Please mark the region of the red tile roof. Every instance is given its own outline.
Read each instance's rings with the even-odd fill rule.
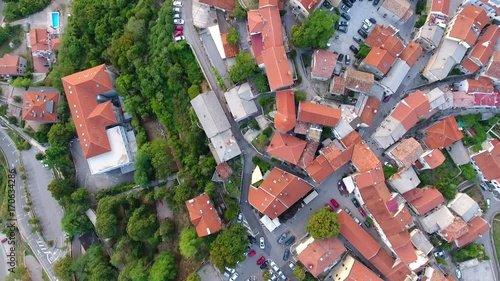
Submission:
[[[379,70],[384,74],[386,74],[392,66],[395,60],[395,57],[391,55],[388,51],[383,49],[379,47],[375,47],[371,49],[371,50],[368,54],[363,61],[363,63],[373,66]]]
[[[440,149],[449,146],[459,140],[463,138],[463,134],[461,130],[459,130],[458,125],[454,116],[450,115],[424,130],[427,136],[424,141],[428,148],[433,149]]]
[[[360,262],[354,259],[354,263],[350,269],[349,275],[342,281],[381,281],[384,279],[382,279],[375,273],[368,268]]]
[[[475,217],[475,218],[471,220],[468,224],[468,232],[457,239],[456,243],[457,247],[462,247],[472,242],[478,237],[482,235],[487,232],[490,228],[490,226],[487,221],[486,221],[481,217]]]
[[[203,237],[217,232],[221,230],[222,226],[221,221],[213,204],[207,194],[204,193],[196,197],[185,202],[190,217],[191,223],[195,226],[197,233],[199,237]]]
[[[424,152],[423,148],[417,140],[412,137],[402,140],[388,151],[386,153],[390,157],[396,160],[401,168],[402,167],[409,168]]]
[[[18,68],[20,61],[20,56],[16,55],[7,55],[7,54],[0,58],[0,75],[20,75]]]
[[[319,142],[311,140],[309,140],[302,154],[298,164],[296,165],[304,169],[305,169],[314,161],[314,157],[316,153],[319,146]]]
[[[404,99],[397,105],[395,109],[391,114],[396,120],[400,121],[405,129],[408,130],[413,127],[424,114],[428,113],[430,109],[430,105],[428,100],[425,96],[421,91],[416,91]]]
[[[232,45],[227,42],[227,33],[222,33],[221,36],[223,47],[226,58],[231,58],[236,56],[239,52],[239,47],[236,45]]]
[[[485,178],[489,181],[495,180],[500,181],[500,145],[492,147],[494,148],[490,151],[484,151],[472,157],[478,167],[481,171]]]
[[[398,281],[405,280],[407,276],[408,276],[412,273],[405,264],[401,262],[396,263],[395,259],[387,252],[382,250],[378,252],[376,256],[370,259],[370,263],[376,267],[387,279],[389,281]]]
[[[308,166],[306,170],[307,172],[313,179],[316,183],[320,183],[333,173],[334,171],[333,169],[327,160],[325,156],[321,155],[320,155]]]
[[[382,45],[387,39],[388,37],[392,36],[396,33],[392,28],[388,26],[384,26],[377,24],[372,30],[367,38],[365,42],[365,44],[371,47],[378,47]]]
[[[323,50],[314,50],[312,58],[311,71],[311,75],[315,77],[319,77],[321,78],[328,79],[332,76],[334,69],[336,65],[337,55],[327,51]]]
[[[377,98],[370,96],[367,100],[360,117],[361,122],[367,125],[367,126],[371,126],[372,125],[381,103]]]
[[[353,150],[353,146],[351,146],[346,149],[342,151],[333,143],[332,143],[327,146],[321,149],[320,152],[323,156],[324,155],[332,167],[334,171],[338,169],[349,162],[351,159]]]
[[[47,50],[49,49],[48,42],[47,37],[48,39],[48,33],[46,29],[31,29],[29,33],[30,35],[30,40],[31,50],[32,52],[40,50]]]
[[[411,68],[420,57],[423,53],[423,49],[422,48],[419,44],[414,41],[411,41],[402,52],[399,57],[399,58],[404,61],[408,64]],[[446,0],[439,0],[442,1],[448,1]]]
[[[312,186],[303,180],[294,175],[277,168],[273,168],[269,174],[261,184],[259,188],[251,186],[249,190],[248,202],[255,208],[272,219],[276,218],[312,190]]]
[[[278,46],[266,49],[262,51],[262,56],[268,78],[270,89],[274,91],[279,89],[293,85],[293,78],[291,70],[286,54],[285,50],[283,46]]]
[[[99,104],[96,99],[97,95],[113,89],[109,75],[105,70],[105,65],[103,64],[62,78],[63,85],[67,100],[72,113],[73,119],[84,157],[90,158],[112,150],[106,132],[106,127],[116,123],[112,105],[109,101]]]
[[[26,120],[42,122],[57,122],[57,110],[59,97],[59,93],[55,92],[43,92],[25,91],[22,107],[22,119]]]
[[[485,9],[479,6],[472,5],[468,5],[463,8],[463,9],[459,14],[467,17],[471,19],[473,19],[474,23],[479,30],[482,30],[490,20],[490,19],[487,14]]]
[[[495,107],[500,106],[500,93],[496,92],[498,93],[485,94],[479,93],[475,93],[474,96],[474,105],[477,106],[486,106]]]
[[[345,88],[355,91],[364,93],[369,94],[375,82],[374,78],[374,74],[366,72],[358,71],[350,67],[345,73]]]
[[[331,127],[335,127],[340,119],[341,115],[341,111],[339,109],[335,109],[327,106],[313,103],[304,101],[301,101],[299,105],[298,116],[298,120],[304,122],[308,123],[319,124]]]
[[[346,81],[344,76],[334,76],[334,77],[331,81],[330,88],[330,92],[334,94],[343,95],[345,91],[345,85]]]
[[[468,228],[467,224],[464,220],[459,217],[455,217],[453,223],[452,223],[445,228],[445,229],[441,230],[441,234],[446,241],[448,242],[452,242],[464,235],[468,232]]]
[[[477,71],[480,67],[480,65],[474,61],[468,56],[466,56],[462,61],[460,65],[469,73],[473,73]]]
[[[466,93],[465,92],[457,91],[458,92],[453,92],[453,106],[456,107],[470,107],[474,106],[474,96]]]
[[[216,166],[216,171],[223,180],[225,180],[229,178],[233,172],[231,168],[228,164],[227,162],[222,162]]]
[[[52,41],[50,42],[51,46],[51,50],[53,51],[57,51],[59,48],[61,44],[61,38],[55,38],[50,40]]]
[[[235,6],[235,1],[229,0],[200,0],[201,3],[211,6],[217,7],[223,9],[227,11],[231,11],[234,10]]]
[[[417,91],[411,94],[407,97],[404,100],[412,110],[419,118],[423,115],[427,114],[430,110],[430,105],[428,100],[425,96],[421,91],[417,90]]]
[[[307,245],[307,247],[298,254],[297,258],[313,276],[317,277],[326,269],[333,263],[338,259],[347,251],[342,242],[336,237],[326,238],[328,239],[319,240],[315,240],[311,243]]]
[[[431,6],[431,12],[436,12],[441,13],[445,15],[448,15],[450,11],[450,0],[433,0]]]
[[[477,80],[473,79],[466,79],[466,80],[468,84],[467,92],[470,93],[474,92],[485,93],[493,93],[494,89],[494,87],[490,78],[482,76],[478,76]]]
[[[356,144],[358,144],[362,142],[362,139],[360,135],[355,131],[350,132],[350,133],[340,140],[343,146],[347,148],[347,147],[352,146]]]
[[[482,66],[486,64],[493,51],[499,36],[500,36],[500,28],[495,25],[490,25],[479,39],[479,40],[473,48],[466,59],[462,62],[462,66],[469,70],[470,73],[474,73],[476,71]],[[473,65],[465,61],[470,60]],[[478,61],[472,61],[471,58],[474,58]]]
[[[294,94],[293,90],[285,90],[276,92],[276,99],[277,113],[274,118],[275,128],[283,132],[291,131],[295,125],[296,120],[295,105],[295,101]]]
[[[494,51],[492,57],[491,55],[490,63],[488,63],[486,70],[484,74],[488,76],[496,79],[500,79],[500,51]]]
[[[366,143],[361,144],[355,144],[354,148],[351,161],[354,166],[356,167],[359,172],[367,172],[373,170],[381,171],[381,164],[379,159]]]
[[[300,2],[304,8],[309,12],[310,12],[317,6],[320,1],[321,0],[298,0],[299,4]]]
[[[444,198],[440,192],[434,187],[430,185],[430,187],[424,189],[420,188],[416,188],[402,194],[402,195],[416,210],[418,215],[422,216],[439,206],[445,202]]]
[[[433,152],[424,156],[423,158],[427,163],[429,165],[430,169],[434,169],[441,165],[446,159],[442,152],[438,149],[435,149],[431,151]]]
[[[295,165],[297,164],[306,146],[307,142],[293,136],[287,134],[283,134],[276,132],[273,137],[267,149],[267,153],[278,158],[286,161]]]
[[[383,49],[387,50],[392,56],[396,57],[400,54],[402,53],[405,48],[405,47],[402,42],[399,38],[393,36],[389,36],[386,40],[380,47]]]
[[[473,31],[473,26],[475,26],[480,32],[484,27],[490,20],[485,11],[484,8],[472,5],[468,5],[463,8],[456,17],[455,21],[452,26],[449,35],[451,37],[466,41],[469,46],[473,46],[477,39],[479,34]]]
[[[355,248],[362,254],[364,258],[369,259],[373,258],[380,250],[381,252],[381,247],[378,242],[373,239],[365,230],[354,221],[352,217],[348,215],[345,211],[340,211],[338,214],[338,221],[340,225],[340,234]]]

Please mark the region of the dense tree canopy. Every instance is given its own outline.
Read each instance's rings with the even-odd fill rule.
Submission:
[[[239,36],[238,32],[234,29],[230,29],[227,34],[227,38],[226,39],[229,44],[234,46],[238,46],[239,42]]]
[[[198,248],[201,244],[201,240],[198,236],[195,228],[191,227],[183,229],[180,235],[179,249],[183,257],[188,258],[192,257],[197,254],[198,250]]]
[[[156,281],[175,280],[178,270],[177,265],[174,254],[170,249],[161,253],[156,259],[154,263],[151,268],[149,278],[150,281]]]
[[[211,245],[210,254],[211,262],[221,270],[223,270],[226,266],[231,268],[235,267],[237,262],[243,261],[245,258],[244,252],[245,252],[248,246],[248,239],[246,236],[246,228],[240,224],[236,224],[222,231],[212,243]]]
[[[127,232],[130,237],[134,240],[138,241],[142,241],[152,237],[157,230],[158,226],[157,218],[156,214],[148,212],[145,207],[141,207],[134,210],[127,224]]]
[[[339,15],[329,14],[327,9],[316,9],[305,19],[301,25],[296,25],[292,26],[291,42],[298,48],[326,48],[328,40],[335,34],[334,26],[339,19]]]
[[[332,212],[327,208],[322,208],[311,216],[306,226],[306,229],[314,239],[325,239],[331,237],[337,236],[340,230],[340,225],[338,222],[338,216],[336,212]]]
[[[98,244],[94,244],[86,251],[85,255],[82,256],[74,262],[72,263],[71,268],[72,272],[74,272],[78,280],[117,280],[117,269],[110,265],[109,260],[105,253],[102,245]]]
[[[66,179],[56,178],[48,185],[48,189],[56,200],[60,201],[65,198],[71,196],[71,194],[75,191],[75,187],[74,182],[70,179]]]
[[[240,52],[236,57],[236,63],[229,71],[229,75],[231,80],[235,83],[244,82],[254,75],[255,71],[257,70],[257,66],[254,61],[251,55],[245,52]]]
[[[58,260],[54,265],[53,270],[54,270],[54,274],[58,277],[59,280],[64,281],[71,281],[72,271],[71,273],[71,268],[70,268],[73,261],[72,257],[68,255],[63,258]]]

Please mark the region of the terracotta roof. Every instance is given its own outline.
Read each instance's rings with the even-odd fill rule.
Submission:
[[[22,119],[26,120],[42,122],[57,122],[57,110],[59,97],[59,93],[55,92],[43,92],[25,91],[22,107]]]
[[[293,136],[276,132],[273,137],[267,149],[267,153],[273,156],[277,157],[295,165],[297,164],[306,146],[307,142]]]
[[[384,74],[388,72],[395,60],[395,57],[391,55],[388,51],[383,49],[379,47],[373,47],[363,61],[363,63],[373,66],[379,70]]]
[[[227,41],[227,33],[222,33],[221,36],[224,51],[226,58],[231,58],[236,56],[239,52],[239,47],[234,45],[229,44]]]
[[[474,61],[468,56],[466,56],[462,61],[460,64],[460,66],[464,68],[467,72],[471,73],[471,74],[476,72],[480,67],[480,65]]]
[[[314,157],[319,146],[319,142],[311,140],[308,140],[305,148],[297,165],[303,169],[305,169],[314,161]]]
[[[404,61],[408,64],[411,68],[420,57],[422,55],[423,51],[422,47],[417,43],[415,41],[411,41],[402,52],[399,57],[399,58]],[[448,1],[446,0],[439,0],[442,1]]]
[[[426,114],[430,111],[430,105],[428,100],[424,94],[421,91],[417,90],[417,91],[411,94],[403,100],[412,110],[419,118]]]
[[[374,75],[371,73],[359,71],[349,68],[345,73],[345,88],[355,91],[369,94],[374,84]]]
[[[433,0],[431,6],[431,12],[436,12],[441,13],[445,15],[448,15],[450,11],[450,0]]]
[[[106,127],[116,122],[111,102],[109,101],[99,104],[96,99],[97,95],[113,89],[109,75],[105,70],[105,65],[104,64],[76,73],[63,77],[62,81],[67,100],[72,113],[73,119],[84,157],[90,158],[112,150],[106,133]]]
[[[335,109],[328,106],[312,103],[311,102],[301,101],[299,105],[298,114],[298,120],[303,122],[315,124],[319,124],[331,127],[335,127],[337,124],[341,116],[341,112],[339,109]]]
[[[59,48],[61,44],[61,38],[54,38],[53,40],[52,38],[50,42],[51,46],[51,50],[53,51],[57,51]]]
[[[384,8],[391,12],[399,18],[401,22],[406,22],[413,13],[410,2],[406,0],[385,0],[382,5]]]
[[[284,0],[259,0],[259,8],[267,6],[276,6],[281,10],[285,9],[284,8]]]
[[[478,237],[482,235],[487,232],[490,228],[490,226],[487,221],[485,221],[482,217],[478,216],[471,220],[468,224],[468,232],[457,239],[456,243],[457,247],[462,247],[472,242]]]
[[[343,76],[334,76],[334,77],[331,82],[330,87],[330,92],[335,94],[342,95],[344,94],[345,90],[345,77]]]
[[[443,195],[434,187],[432,186],[424,189],[420,188],[416,188],[402,194],[402,195],[416,210],[418,215],[422,216],[439,206],[445,202]]]
[[[387,38],[392,36],[396,33],[393,29],[388,26],[387,27],[377,24],[372,30],[367,38],[365,42],[365,44],[371,47],[380,47],[387,39]]]
[[[381,164],[379,159],[366,143],[362,144],[356,144],[354,147],[352,158],[351,160],[353,165],[356,167],[359,172],[367,172],[373,170],[379,169],[381,172]]]
[[[388,36],[386,40],[380,47],[383,49],[387,50],[392,56],[397,57],[405,48],[405,47],[400,39],[394,36]]]
[[[449,242],[452,242],[460,237],[464,235],[468,232],[468,227],[466,222],[462,219],[458,217],[455,217],[454,221],[444,229],[440,231],[443,237],[443,238]]]
[[[20,62],[20,56],[16,55],[9,55],[7,54],[0,58],[0,75],[19,75],[18,67]]]
[[[249,33],[259,33],[262,31],[263,27],[267,22],[267,20],[263,18],[259,12],[259,10],[249,10],[247,13],[248,29]]]
[[[438,149],[435,149],[431,151],[433,152],[424,156],[423,158],[428,165],[429,165],[430,169],[434,169],[441,165],[446,159],[442,152]]]
[[[216,7],[223,9],[227,11],[232,11],[235,7],[235,2],[231,0],[200,0],[201,3]]]
[[[481,171],[484,177],[489,181],[495,180],[500,181],[500,145],[496,145],[491,151],[484,151],[472,157],[474,161],[478,167]]]
[[[347,147],[352,146],[356,144],[358,144],[362,142],[362,139],[358,132],[354,131],[350,132],[350,133],[340,140],[343,146],[347,148]]]
[[[348,148],[342,151],[332,142],[332,143],[325,147],[320,150],[320,153],[325,156],[328,161],[332,167],[334,171],[338,169],[349,162],[351,160],[353,149],[353,145]]]
[[[251,32],[261,32],[265,47],[267,49],[272,47],[283,46],[283,37],[281,19],[278,7],[272,6],[266,6],[268,7],[259,8],[257,11],[257,17],[253,16],[257,23],[257,26],[251,29]],[[261,27],[260,30],[256,28]],[[250,20],[249,22],[249,28],[250,26]]]
[[[384,279],[382,279],[375,273],[368,268],[360,262],[354,259],[354,263],[350,269],[349,275],[342,281],[381,281]]]
[[[320,155],[308,166],[306,170],[307,172],[313,179],[316,183],[320,183],[333,173],[334,171],[333,169],[327,160],[325,156],[321,155]]]
[[[467,5],[458,13],[471,19],[473,19],[474,23],[479,30],[482,30],[490,20],[490,19],[487,14],[485,9],[479,6],[471,5]]]
[[[405,243],[402,243],[402,246],[393,249],[398,257],[403,263],[408,264],[416,261],[417,260],[417,256],[415,252],[415,249],[412,243],[411,244],[411,239],[408,232],[407,231],[399,233],[404,235],[408,235],[409,236],[404,238]],[[394,244],[392,242],[390,237],[389,239],[390,241],[394,248]]]
[[[499,36],[500,36],[500,28],[495,25],[490,25],[479,39],[466,59],[462,62],[462,66],[469,70],[470,73],[473,73],[479,69],[479,67],[485,65],[493,52],[495,46]],[[471,60],[473,65],[470,65],[466,60]],[[475,58],[475,61],[472,61],[471,58]]]
[[[368,97],[367,101],[360,116],[360,121],[368,126],[372,125],[381,103],[378,99],[372,96],[371,96],[369,97]]]
[[[259,188],[251,186],[249,190],[248,201],[252,206],[270,218],[275,219],[290,207],[312,190],[312,186],[303,180],[292,174],[286,172],[278,168],[273,168],[269,174],[261,184]]]
[[[305,249],[299,253],[297,257],[300,261],[305,267],[313,276],[317,277],[327,268],[339,258],[347,251],[342,242],[336,237],[332,237],[327,239],[319,240],[315,240],[311,243],[307,245]]]
[[[412,137],[410,138],[401,140],[396,146],[386,153],[391,157],[397,161],[399,166],[407,168],[411,166],[423,153],[424,151],[422,147],[418,141]]]
[[[378,242],[373,239],[365,230],[354,221],[352,217],[348,215],[345,211],[340,211],[338,214],[338,221],[340,225],[340,234],[355,248],[368,260],[374,257],[381,249],[381,247]]]
[[[221,221],[213,204],[207,194],[204,193],[196,197],[185,202],[190,217],[191,223],[195,226],[198,236],[201,237],[209,235],[217,232],[221,230],[222,226]]]
[[[311,75],[315,77],[319,77],[321,78],[328,79],[332,76],[334,69],[336,65],[337,55],[327,51],[323,50],[314,50],[312,58],[311,71]]]
[[[500,79],[500,51],[494,51],[489,63],[484,74],[490,77],[497,78],[495,79]]]
[[[275,127],[279,130],[284,132],[292,130],[295,125],[296,121],[295,104],[294,94],[293,90],[284,90],[276,92],[276,99],[277,113],[274,118]]]
[[[48,39],[48,33],[46,29],[31,29],[29,33],[30,35],[30,40],[31,50],[32,52],[40,50],[47,50],[49,49],[48,42],[47,37]]]
[[[266,70],[270,87],[271,90],[275,90],[290,86],[293,84],[293,79],[291,70],[286,54],[285,50],[283,46],[276,46],[278,47],[273,47],[263,50],[262,53],[263,60]]]
[[[453,92],[453,106],[456,107],[470,107],[474,106],[475,103],[474,96],[466,93],[465,92],[457,91],[458,92]]]
[[[454,116],[451,115],[429,127],[424,131],[427,136],[424,141],[428,148],[433,149],[439,149],[450,146],[450,145],[463,138],[463,134],[461,130],[459,130],[458,125]]]
[[[228,164],[227,162],[222,162],[216,166],[216,171],[223,180],[225,180],[229,178],[233,172],[231,168]]]
[[[425,271],[422,281],[447,281],[446,277],[438,270],[430,266],[426,268]]]
[[[311,12],[317,5],[320,1],[318,0],[298,0],[299,4],[300,2],[304,8],[309,12]]]
[[[494,91],[494,87],[491,79],[487,77],[482,76],[478,76],[477,80],[473,79],[466,79],[466,80],[468,84],[467,92],[469,93],[473,92],[486,93],[491,93]]]
[[[418,122],[418,118],[416,114],[414,114],[414,113],[410,107],[405,104],[401,102],[400,102],[391,114],[392,117],[400,122],[406,130],[410,129]]]
[[[486,11],[481,7],[470,5],[464,7],[464,9],[460,11],[456,18],[450,31],[449,36],[455,38],[466,41],[469,46],[473,46],[476,41],[478,37],[479,33],[490,20],[486,13]],[[473,29],[476,28],[476,31]]]
[[[405,280],[407,276],[411,274],[411,271],[407,268],[405,264],[401,262],[396,263],[395,259],[387,252],[382,250],[377,253],[378,254],[368,261],[374,266],[386,277],[388,281],[398,281]]]
[[[474,105],[477,106],[486,106],[495,107],[500,106],[500,93],[498,92],[496,93],[489,93],[485,94],[481,93],[474,93]]]

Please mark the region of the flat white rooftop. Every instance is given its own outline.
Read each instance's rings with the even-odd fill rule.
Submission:
[[[116,169],[133,162],[133,156],[130,151],[129,142],[123,126],[117,126],[106,130],[106,133],[111,147],[111,151],[89,158],[87,160],[91,173],[92,174],[97,174],[107,172]]]

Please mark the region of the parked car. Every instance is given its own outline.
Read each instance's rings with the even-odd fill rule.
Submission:
[[[182,7],[183,5],[184,4],[180,1],[174,1],[173,4],[174,7]]]
[[[286,277],[280,269],[277,273],[281,279],[282,280],[286,280],[287,278]]]
[[[269,261],[265,260],[267,261],[265,261],[260,265],[260,269],[262,270],[268,267],[269,265]]]
[[[179,25],[183,25],[184,24],[184,20],[182,19],[175,19],[173,20],[174,24]]]
[[[360,36],[365,39],[368,37],[368,34],[366,33],[367,32],[361,29],[360,29],[357,31]]]
[[[279,272],[279,268],[274,261],[271,261],[270,264],[273,270],[277,272],[278,270]]]
[[[173,17],[175,19],[180,19],[181,17],[181,15],[177,13],[175,13]]]
[[[351,12],[350,11],[350,8],[345,5],[342,5],[341,8],[341,10],[347,13]]]
[[[338,27],[337,25],[337,30],[341,32],[346,33],[348,32],[348,27],[343,25],[339,25]]]
[[[372,227],[371,226],[370,222],[366,220],[364,223],[364,225],[368,228]]]
[[[344,208],[344,211],[349,215],[351,215],[351,211],[347,208]]]
[[[462,278],[462,275],[460,269],[456,268],[455,273],[457,278],[460,279]]]
[[[373,0],[373,6],[377,6],[379,4],[380,0]]]
[[[235,274],[235,269],[230,268],[226,267],[225,266],[226,271],[230,273],[232,275],[234,272]]]
[[[446,256],[444,252],[445,251],[439,250],[435,252],[434,251],[434,256],[436,257],[440,257],[444,259],[446,259]]]
[[[386,103],[392,98],[392,95],[387,95],[389,96],[386,96],[383,98],[383,102]]]
[[[6,237],[2,239],[1,242],[2,243],[8,242],[7,241],[8,239]]]
[[[376,24],[378,22],[373,18],[369,18],[369,20],[372,24]]]
[[[365,24],[369,27],[373,26],[372,25],[372,22],[368,19],[364,19],[363,22]]]
[[[288,265],[291,270],[294,270],[296,266],[293,262],[290,262]]]
[[[176,27],[175,25],[175,30],[179,31],[183,31],[183,26],[177,25]]]
[[[247,236],[249,240],[250,244],[254,244],[258,241],[254,238],[256,237],[251,236]]]
[[[362,40],[358,35],[354,35],[353,38],[353,40],[359,44],[363,43],[362,42]]]
[[[177,7],[175,7],[173,8],[174,12],[180,13],[181,12],[181,8]]]
[[[176,42],[179,42],[185,40],[185,36],[178,36],[174,38],[175,43]]]
[[[293,243],[295,242],[295,236],[291,236],[285,243],[285,246],[289,246]]]
[[[350,55],[346,55],[345,59],[345,63],[346,65],[350,65],[351,59],[350,60]]]
[[[355,222],[359,225],[361,225],[361,223],[359,219],[355,217],[353,218]]]
[[[334,206],[332,207],[339,208],[339,206],[338,202],[334,199],[332,198],[330,201],[330,203]]]
[[[362,216],[362,217],[366,217],[367,215],[365,211],[362,207],[359,207],[358,210]]]
[[[486,200],[486,208],[489,209],[490,207],[490,200],[488,197]]]
[[[347,21],[340,21],[339,24],[341,26],[348,26],[349,24],[349,22]]]
[[[261,249],[265,249],[265,238],[264,237],[260,237],[260,241],[259,239],[260,243],[260,247]]]
[[[342,62],[344,58],[344,54],[341,54],[341,52],[338,56],[337,60],[338,62]]]
[[[354,54],[357,54],[359,51],[359,49],[353,45],[352,45],[348,48],[352,51],[353,51]]]
[[[174,33],[174,37],[182,36],[183,35],[182,31],[177,31]]]
[[[365,30],[363,31],[368,32],[370,28],[370,26],[364,23],[363,22],[361,29],[361,30]]]
[[[330,204],[326,203],[325,202],[324,206],[329,209],[330,212],[333,212],[335,210],[333,208]]]
[[[290,251],[291,250],[287,249],[284,251],[283,258],[284,259],[282,260],[287,261],[289,257]]]
[[[235,272],[231,277],[229,280],[231,281],[235,281],[238,277],[238,273]]]
[[[243,217],[242,213],[239,213],[237,218],[237,222],[240,223],[242,222]]]
[[[255,256],[256,252],[255,250],[251,250],[247,255],[248,257],[252,257]]]
[[[359,202],[356,198],[352,198],[351,200],[355,207],[357,208],[361,207],[360,203]]]
[[[349,9],[353,7],[353,5],[350,1],[346,0],[345,0],[342,2],[348,9],[349,7]]]
[[[342,12],[341,15],[341,17],[347,20],[348,21],[351,19],[349,15],[346,13]]]
[[[328,9],[332,7],[330,2],[326,1],[324,1],[322,5],[326,8]]]
[[[277,242],[279,243],[277,244],[282,244],[285,240],[289,233],[289,231],[287,231],[283,233],[280,237]]]
[[[266,260],[264,256],[262,256],[257,260],[256,264],[257,262],[257,265],[262,265]]]

